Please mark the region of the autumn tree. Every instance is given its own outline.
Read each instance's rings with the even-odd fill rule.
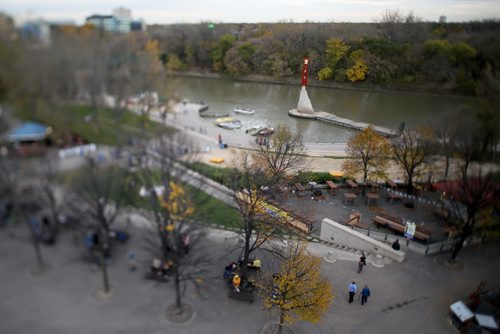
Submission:
[[[368,178],[374,178],[376,179],[385,177],[385,172],[388,166],[391,149],[390,142],[385,138],[375,132],[372,127],[369,127],[354,136],[347,142],[346,153],[348,157],[342,164],[342,170],[349,176],[355,177],[356,175],[361,174],[363,178],[363,183],[366,183]]]
[[[431,155],[430,145],[429,147],[431,132],[421,127],[414,130],[406,130],[398,137],[392,141],[392,149],[393,157],[400,166],[405,174],[408,193],[413,193],[413,184],[415,177],[419,175],[426,163],[430,161]]]
[[[363,58],[363,54],[362,50],[357,50],[352,52],[349,58],[354,64],[349,68],[346,71],[347,78],[352,82],[361,81],[365,80],[365,78],[368,72],[368,67],[365,60]]]
[[[336,38],[332,38],[328,40],[327,39],[326,44],[325,55],[327,66],[318,72],[318,80],[326,80],[332,77],[339,62],[344,59],[348,52],[350,48],[342,39]]]
[[[188,145],[186,138],[180,135],[176,137],[166,138],[161,137],[148,152],[148,158],[151,163],[144,163],[137,175],[137,180],[147,191],[146,195],[148,207],[151,211],[150,218],[152,225],[153,236],[147,238],[148,249],[164,263],[170,263],[173,277],[173,286],[175,293],[175,302],[168,307],[167,316],[179,319],[189,320],[192,314],[192,307],[182,301],[182,297],[188,283],[192,283],[199,293],[211,265],[209,253],[204,250],[202,240],[203,236],[201,222],[192,221],[195,207],[186,183],[190,182],[194,186],[201,187],[201,184],[187,175],[185,167],[181,166],[178,161],[184,153],[184,149],[179,152],[180,145]]]
[[[277,213],[274,215],[269,214],[268,210],[265,206],[266,197],[272,184],[268,182],[272,179],[269,174],[266,166],[257,159],[246,152],[242,152],[238,158],[238,162],[237,167],[232,178],[232,183],[231,187],[234,192],[234,199],[237,204],[237,208],[240,212],[241,218],[238,231],[238,236],[243,240],[242,251],[242,269],[241,273],[242,279],[246,279],[248,269],[247,266],[251,254],[256,250],[273,241],[273,239],[285,229],[284,222],[284,218]]]
[[[270,277],[269,275],[264,275],[261,286],[261,292],[263,299],[264,307],[271,309],[279,315],[279,322],[278,333],[282,333],[285,324],[290,324],[298,320],[302,320],[314,323],[319,322],[322,316],[327,310],[332,302],[334,297],[331,285],[327,278],[321,272],[321,259],[308,253],[306,242],[291,242],[283,253],[284,259],[280,266],[279,272]]]

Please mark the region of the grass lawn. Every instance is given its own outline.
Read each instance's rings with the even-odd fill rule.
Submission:
[[[61,105],[56,107],[39,109],[36,113],[30,113],[27,111],[19,111],[18,116],[23,119],[37,121],[53,128],[53,133],[51,137],[55,143],[64,142],[70,139],[72,135],[77,135],[83,138],[86,142],[99,144],[112,145],[126,144],[130,138],[141,136],[143,125],[147,136],[163,134],[169,134],[175,132],[175,129],[163,125],[149,120],[128,110],[120,113],[113,109],[105,108],[100,108],[93,110],[90,106],[70,105]]]

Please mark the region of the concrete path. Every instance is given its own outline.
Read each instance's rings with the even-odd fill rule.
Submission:
[[[0,288],[0,333],[38,333],[42,334],[75,333],[194,333],[236,333],[241,334],[260,333],[264,325],[277,318],[262,308],[260,297],[252,304],[226,298],[227,288],[221,277],[223,266],[238,256],[238,252],[233,251],[236,241],[230,232],[209,230],[205,249],[213,259],[211,279],[205,284],[209,289],[202,300],[189,286],[184,299],[194,307],[195,317],[183,326],[170,323],[164,317],[166,307],[174,301],[171,285],[144,280],[143,275],[152,257],[144,250],[144,227],[131,227],[132,238],[126,245],[116,245],[108,274],[116,294],[105,300],[96,295],[101,286],[101,276],[96,266],[82,260],[83,245],[73,243],[71,231],[64,231],[54,247],[43,246],[44,259],[52,266],[47,273],[36,277],[29,271],[35,267],[34,251],[29,241],[27,226],[19,225],[0,230],[0,274],[2,281]],[[460,258],[465,267],[460,270],[442,267],[437,261],[438,257],[424,257],[409,253],[404,264],[393,264],[378,270],[368,264],[361,274],[356,274],[356,262],[339,260],[334,263],[323,262],[323,271],[333,285],[335,301],[318,325],[300,321],[291,326],[296,334],[347,333],[387,333],[391,332],[418,333],[456,333],[446,319],[449,305],[459,299],[467,298],[483,278],[487,280],[489,289],[499,289],[500,264],[498,260],[499,245],[465,248]],[[347,303],[347,284],[353,280],[361,287],[368,283],[373,295],[365,306],[361,306],[357,300],[352,304]],[[127,267],[126,254],[131,248],[135,251],[140,263],[139,271],[130,272]],[[264,269],[274,273],[275,268],[270,268],[271,259],[262,253]],[[326,250],[321,244],[310,248],[319,255]],[[148,223],[142,220],[140,226]]]

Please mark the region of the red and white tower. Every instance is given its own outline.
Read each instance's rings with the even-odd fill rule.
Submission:
[[[297,108],[297,112],[307,114],[313,114],[314,112],[312,105],[307,93],[306,89],[308,78],[308,74],[309,58],[304,58],[302,70],[301,82],[301,86],[302,86],[299,99]]]

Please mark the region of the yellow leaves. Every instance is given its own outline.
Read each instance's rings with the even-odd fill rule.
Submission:
[[[361,173],[363,176],[372,177],[383,177],[388,165],[388,158],[391,154],[391,146],[388,140],[375,132],[371,127],[367,127],[364,131],[360,132],[350,139],[347,144],[346,151],[347,155],[351,158],[346,159],[342,165],[342,170],[348,175],[353,177]]]
[[[360,81],[364,80],[368,71],[368,67],[365,61],[361,58],[359,58],[354,61],[354,64],[351,68],[347,69],[346,74],[349,80],[353,82]]]
[[[283,316],[285,322],[291,323],[297,320],[303,320],[311,322],[318,322],[326,311],[333,300],[333,295],[330,283],[326,277],[320,272],[321,258],[308,254],[306,250],[307,246],[306,243],[291,243],[287,250],[286,259],[282,264],[280,268],[280,272],[270,279],[268,285],[264,285],[265,294],[263,300],[266,307],[275,309],[279,314]]]
[[[191,204],[189,200],[183,187],[173,182],[169,182],[167,196],[159,196],[159,201],[161,206],[168,212],[172,219],[177,220],[181,220],[185,219],[193,214],[195,209]],[[166,228],[168,228],[168,224]]]
[[[159,52],[159,48],[158,41],[156,40],[149,40],[146,42],[145,49],[148,52],[154,53],[158,53]]]

